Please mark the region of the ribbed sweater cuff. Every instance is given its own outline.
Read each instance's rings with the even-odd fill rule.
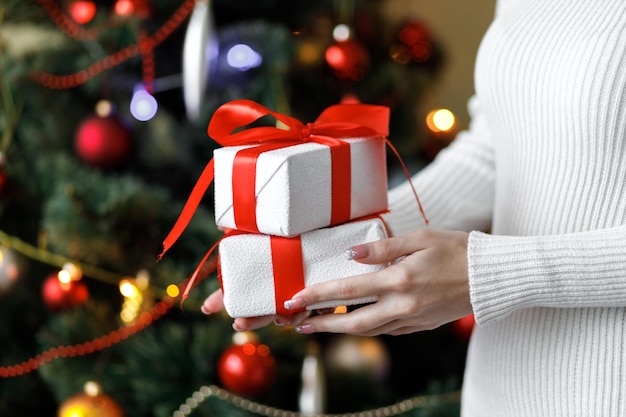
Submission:
[[[476,321],[480,324],[503,317],[516,309],[528,307],[609,307],[626,305],[626,226],[598,231],[549,236],[516,237],[491,235],[479,232],[470,233],[468,245],[468,269],[470,284],[470,295]]]

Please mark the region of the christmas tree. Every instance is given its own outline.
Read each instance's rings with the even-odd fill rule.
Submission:
[[[356,413],[360,415],[456,415],[469,325],[463,322],[422,333],[398,337],[363,338],[341,335],[302,336],[290,329],[270,326],[252,334],[235,334],[225,313],[207,317],[199,312],[203,299],[219,287],[214,255],[201,268],[199,281],[182,305],[180,292],[206,252],[223,234],[215,225],[211,193],[207,193],[182,237],[160,262],[156,262],[163,240],[175,222],[193,186],[218,145],[207,136],[207,127],[216,108],[229,101],[246,98],[305,122],[313,121],[326,107],[346,100],[388,106],[391,111],[390,139],[412,172],[430,160],[452,136],[441,121],[429,125],[415,120],[415,108],[426,85],[435,82],[445,54],[426,22],[413,18],[394,28],[377,13],[381,1],[326,1],[310,2],[260,1],[145,0],[4,0],[0,6],[0,295],[0,341],[0,414],[4,416],[43,415],[77,416],[294,415],[301,413]],[[393,154],[388,161],[390,182],[405,177]]]

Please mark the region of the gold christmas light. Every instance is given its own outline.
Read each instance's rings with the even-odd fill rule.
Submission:
[[[442,108],[440,109],[435,109],[428,113],[426,120],[426,124],[429,130],[436,133],[447,132],[453,129],[456,123],[455,115],[448,109]]]

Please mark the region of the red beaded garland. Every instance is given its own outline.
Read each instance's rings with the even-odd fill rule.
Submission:
[[[144,312],[141,317],[132,324],[110,332],[106,335],[100,337],[93,340],[70,346],[63,346],[53,347],[19,364],[4,366],[0,366],[0,378],[14,377],[28,373],[47,363],[60,358],[68,357],[81,356],[101,350],[129,337],[142,330],[156,320],[163,316],[173,305],[173,299],[167,298],[155,304],[151,312]],[[149,320],[145,319],[149,316]]]
[[[138,44],[131,45],[91,64],[88,68],[72,74],[64,75],[56,75],[41,71],[33,71],[28,75],[31,80],[46,87],[54,89],[63,89],[72,88],[83,84],[92,77],[121,63],[143,52],[147,56],[145,49],[146,44],[150,48],[150,52],[172,34],[185,20],[191,13],[195,4],[195,0],[185,0],[172,15],[153,35],[146,37],[140,41],[144,43],[143,48]],[[78,40],[93,40],[99,36],[98,30],[90,29],[85,29],[63,13],[53,0],[39,0],[39,2],[49,14],[54,23],[69,36]]]

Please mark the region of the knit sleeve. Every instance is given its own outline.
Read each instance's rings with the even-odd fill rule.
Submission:
[[[472,97],[468,104],[472,122],[467,130],[459,133],[451,145],[440,152],[431,164],[413,176],[412,181],[422,203],[426,215],[432,227],[442,229],[469,230],[484,230],[490,225],[494,198],[494,172],[493,151],[490,133],[476,97]],[[400,235],[425,226],[419,212],[418,207],[408,181],[390,190],[388,197],[390,212],[384,217],[393,236]]]
[[[626,307],[626,225],[601,230],[558,235],[517,237],[491,235],[479,232],[471,232],[468,244],[468,268],[470,284],[470,296],[476,320],[480,324],[499,319],[517,309],[529,307]]]

